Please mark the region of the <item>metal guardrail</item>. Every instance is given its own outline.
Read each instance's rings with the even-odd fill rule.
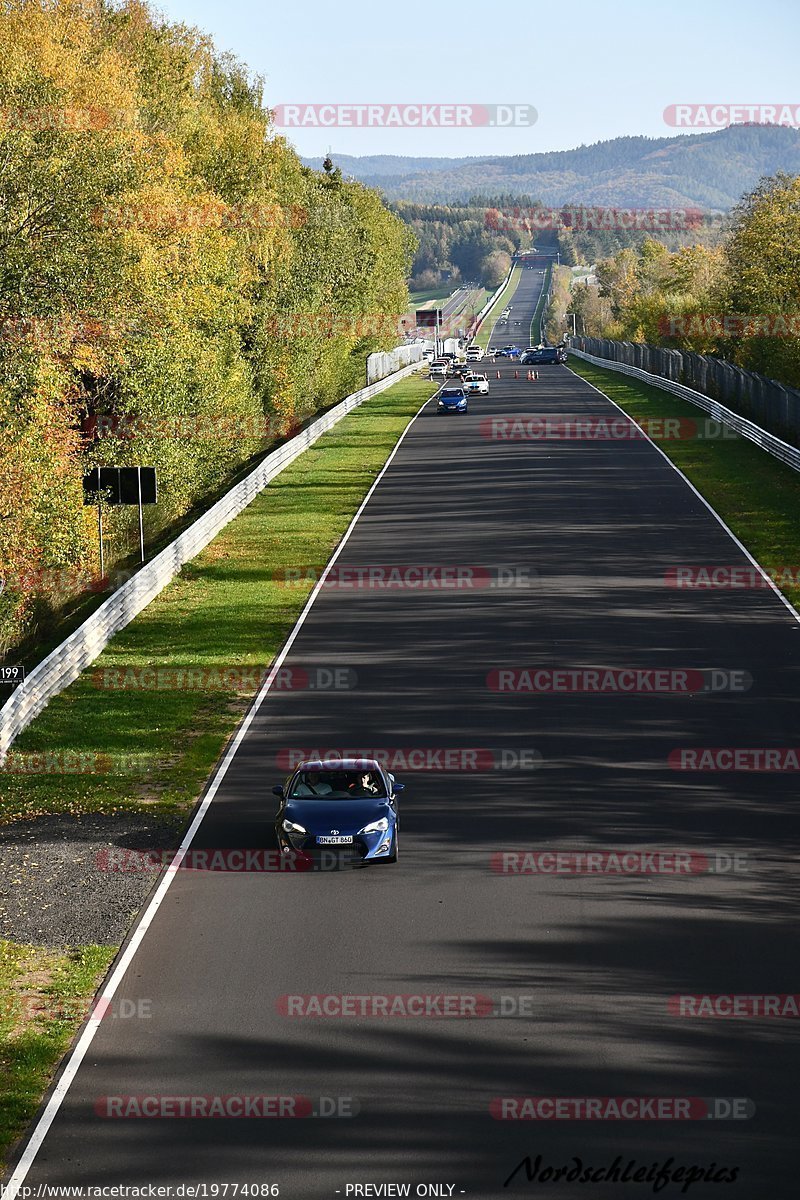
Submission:
[[[294,438],[266,456],[252,472],[237,484],[171,543],[123,584],[86,619],[74,632],[31,671],[0,710],[0,765],[17,736],[27,727],[52,699],[76,679],[99,655],[116,633],[126,627],[161,591],[177,574],[183,565],[200,553],[226,525],[242,512],[280,472],[351,411],[415,370],[419,363],[413,362],[394,374],[347,397]]]
[[[658,375],[654,375],[639,368],[584,352],[570,345],[569,352],[577,357],[594,365],[633,377],[684,399],[706,412],[715,420],[731,428],[741,436],[750,440],[777,459],[795,470],[800,471],[800,450],[712,399],[684,385]]]
[[[633,367],[658,377],[677,383],[715,401],[781,440],[800,449],[800,390],[754,371],[747,370],[728,360],[691,351],[646,343],[573,335],[570,344],[585,353]]]

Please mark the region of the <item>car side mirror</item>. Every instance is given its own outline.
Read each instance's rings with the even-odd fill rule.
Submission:
[[[402,783],[393,783],[393,791],[396,796],[403,791],[406,785]]]
[[[285,794],[283,786],[276,786],[272,788],[272,794],[282,799],[285,798]]]

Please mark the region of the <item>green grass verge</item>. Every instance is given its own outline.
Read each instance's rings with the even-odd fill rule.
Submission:
[[[484,349],[488,348],[490,336],[496,317],[513,298],[521,277],[522,269],[521,265],[516,265],[513,269],[507,285],[499,295],[491,309],[486,315],[482,323],[475,341]]]
[[[253,693],[259,676],[266,670],[288,635],[315,581],[309,572],[295,586],[287,586],[280,573],[325,564],[410,417],[434,388],[427,380],[415,376],[400,382],[353,412],[290,466],[126,628],[78,680],[52,701],[14,745],[0,778],[0,823],[47,813],[141,812],[173,823],[190,809]],[[211,675],[217,686],[193,690],[156,670],[223,672],[232,669],[252,672],[243,690]],[[107,686],[139,678],[144,687]],[[151,669],[151,678],[126,674]]]
[[[116,951],[115,947],[90,945],[71,951],[57,951],[0,940],[0,1134],[0,1166],[9,1147],[33,1117],[58,1062],[87,1014],[88,1006]]]
[[[659,446],[708,501],[766,571],[772,574],[781,590],[794,607],[800,609],[800,588],[785,577],[782,568],[800,565],[800,474],[778,461],[745,438],[721,439],[659,440]],[[597,387],[638,422],[671,418],[703,421],[706,415],[701,409],[661,389],[585,362],[571,355],[568,362],[571,369]],[[733,553],[729,562],[737,561]]]

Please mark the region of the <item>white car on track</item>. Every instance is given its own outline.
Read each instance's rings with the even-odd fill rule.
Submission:
[[[462,381],[462,385],[467,395],[489,395],[489,384],[487,376],[482,374],[473,373],[463,377]]]

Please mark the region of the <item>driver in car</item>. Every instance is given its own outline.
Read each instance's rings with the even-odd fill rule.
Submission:
[[[320,771],[309,771],[304,775],[303,779],[297,788],[295,794],[299,796],[320,796],[329,794],[332,790],[330,784],[322,778]]]

